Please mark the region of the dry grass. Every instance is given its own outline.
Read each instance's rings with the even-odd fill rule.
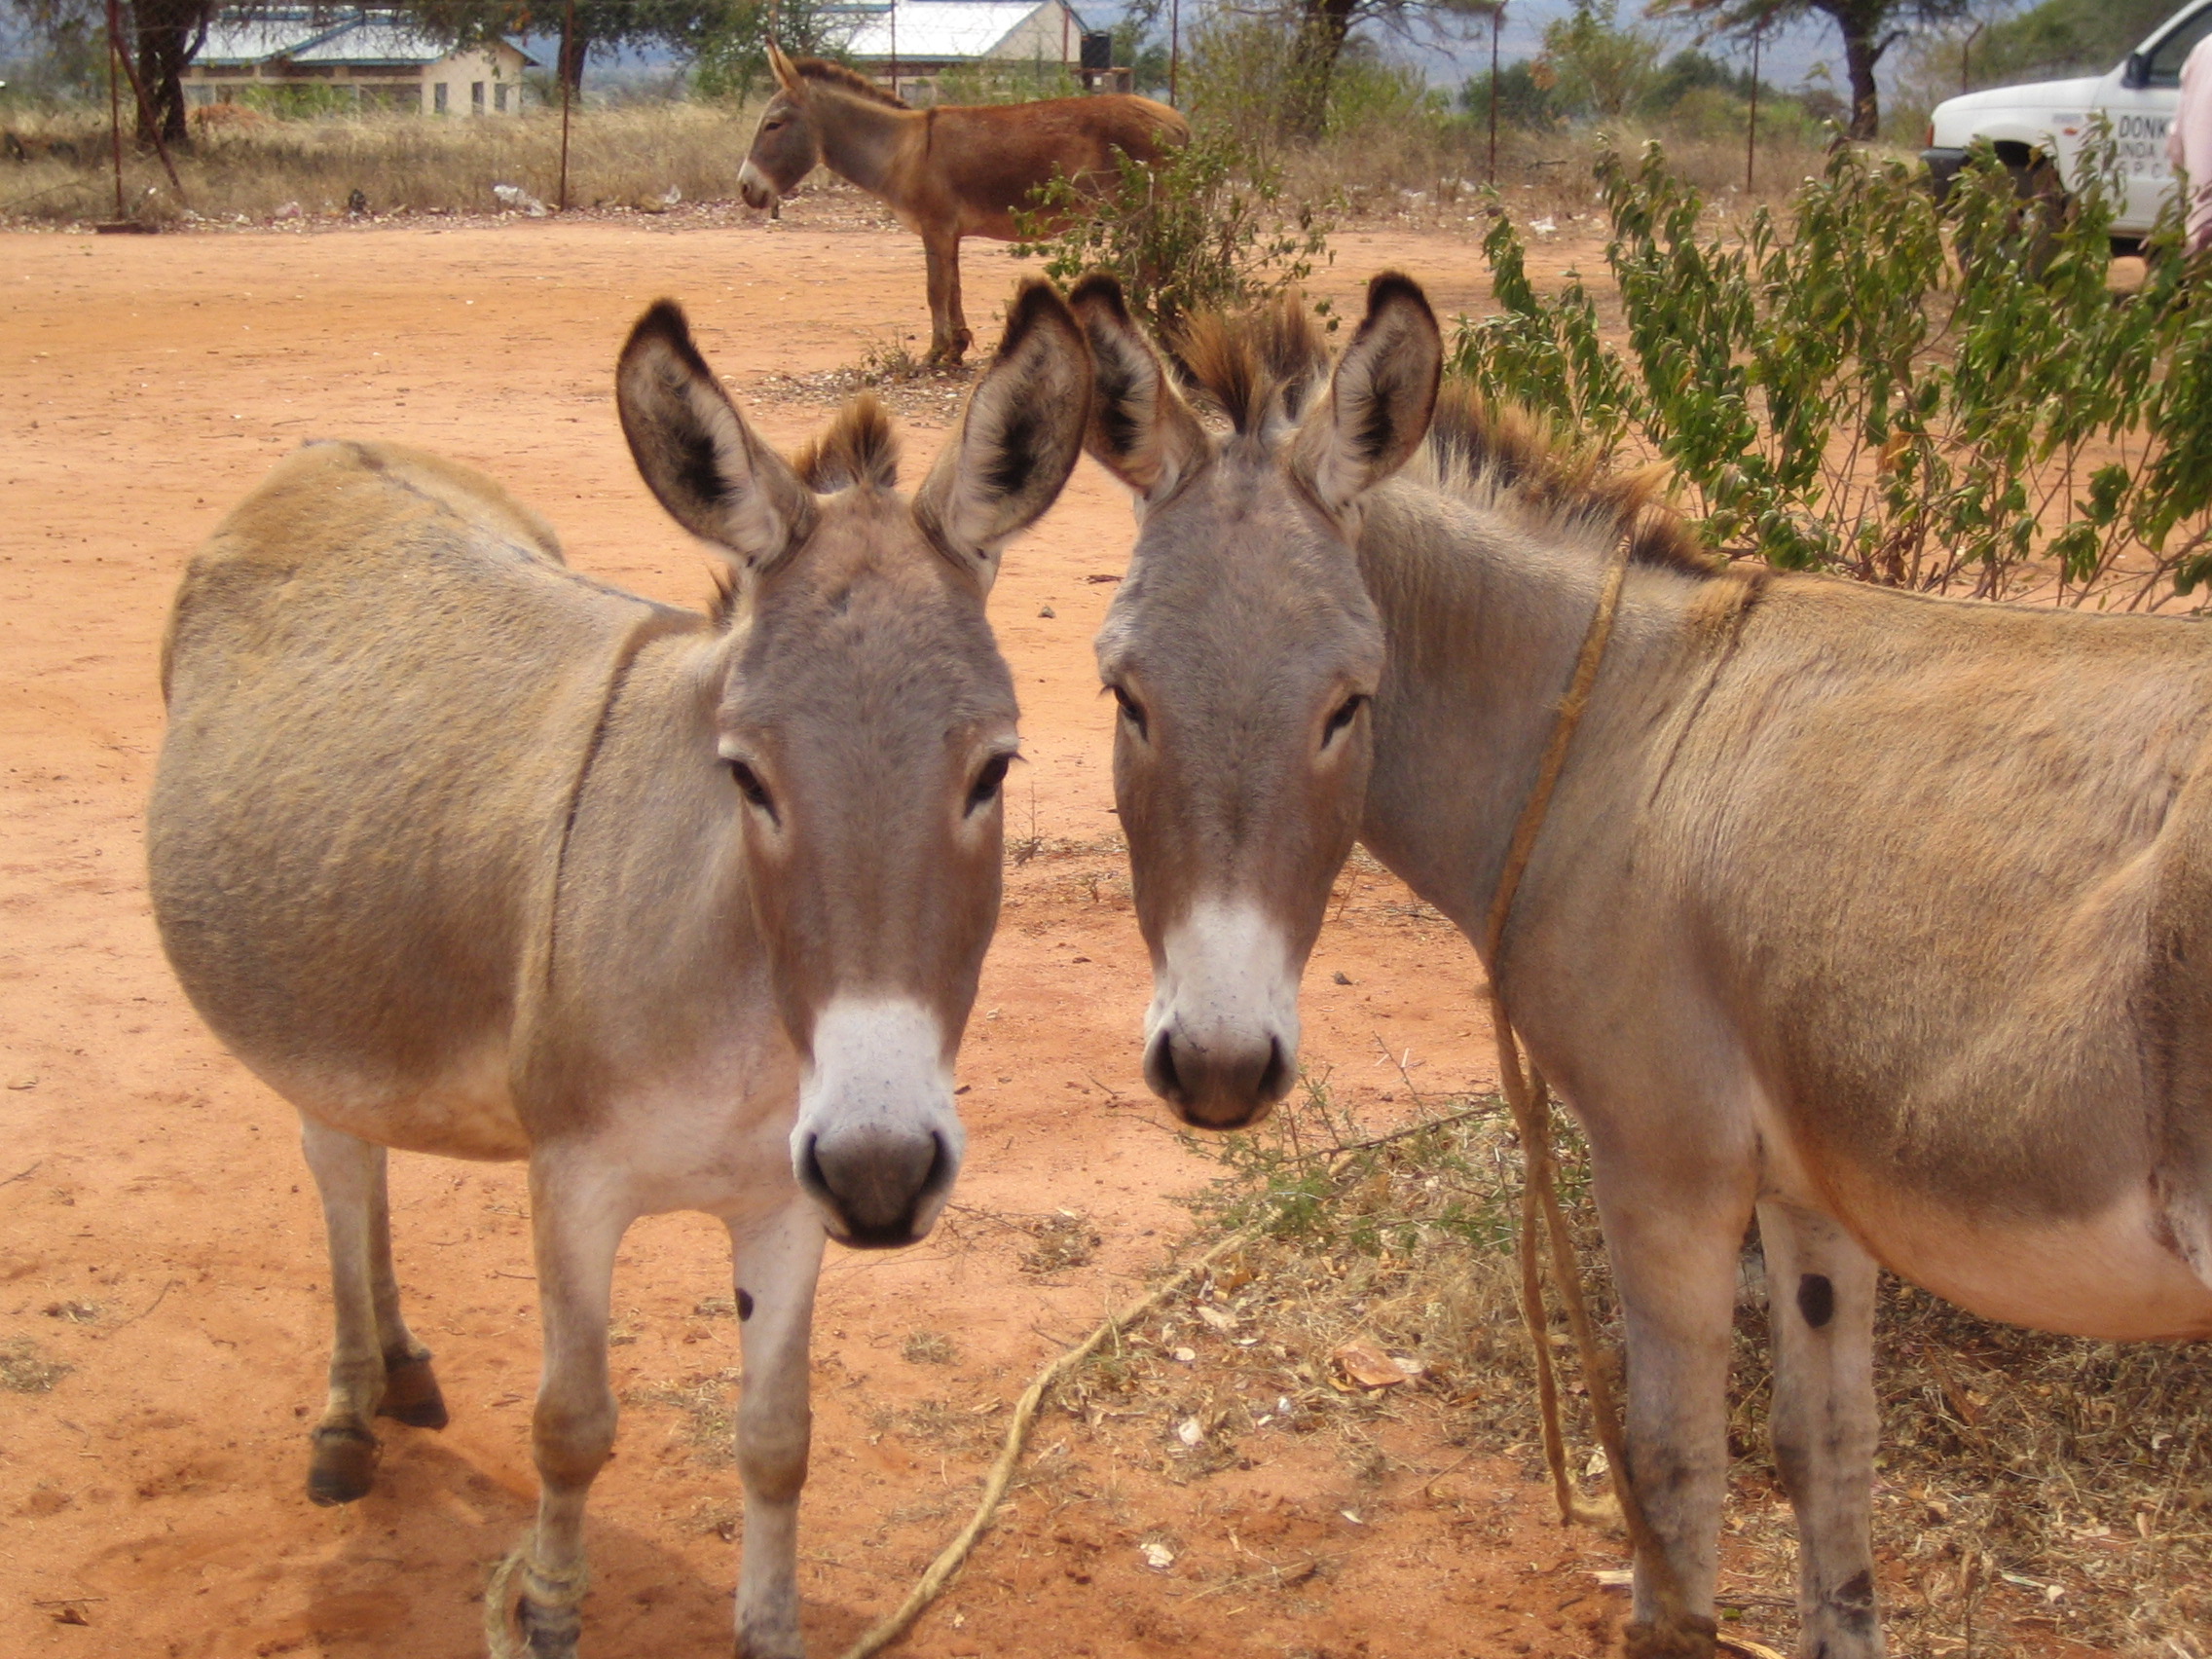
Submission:
[[[35,1344],[28,1339],[12,1339],[0,1343],[0,1390],[20,1393],[40,1393],[49,1391],[74,1368],[66,1363],[42,1359]]]
[[[178,163],[185,199],[180,203],[153,154],[126,146],[126,207],[129,216],[153,225],[346,217],[356,190],[369,216],[528,211],[493,194],[502,184],[547,205],[557,197],[560,140],[558,111],[535,110],[513,118],[434,120],[394,115],[289,120],[264,115],[200,132]],[[660,212],[682,203],[732,202],[757,111],[719,104],[673,102],[579,108],[571,129],[571,201],[576,207]],[[1415,124],[1357,130],[1281,156],[1291,205],[1339,202],[1353,215],[1452,225],[1481,212],[1488,161],[1486,137],[1466,123]],[[90,107],[0,114],[10,144],[0,147],[0,222],[63,223],[112,219],[114,203],[105,111]],[[1500,133],[1499,187],[1523,216],[1571,217],[1591,210],[1595,132],[1533,134],[1508,129]],[[1741,189],[1742,139],[1671,133],[1668,152],[1678,169],[1717,201]],[[911,358],[909,342],[892,338],[833,390],[839,397],[866,385],[938,401],[946,391]],[[1761,146],[1758,191],[1778,197],[1820,164],[1819,148],[1777,136]]]
[[[1497,1101],[1418,1102],[1419,1131],[1359,1153],[1335,1179],[1322,1172],[1331,1152],[1374,1138],[1317,1084],[1254,1134],[1200,1143],[1226,1169],[1198,1206],[1209,1228],[1274,1214],[1270,1235],[1087,1370],[1068,1395],[1069,1410],[1092,1422],[1136,1419],[1167,1478],[1187,1481],[1264,1454],[1267,1434],[1329,1434],[1351,1472],[1379,1476],[1385,1462],[1376,1432],[1386,1418],[1420,1422],[1441,1446],[1507,1453],[1539,1479],[1531,1370],[1518,1314],[1511,1239],[1520,1161],[1507,1117]],[[1876,1531],[1893,1650],[1903,1659],[2005,1654],[2039,1637],[2092,1642],[2146,1659],[2205,1659],[2212,1619],[2212,1345],[2169,1348],[2049,1338],[1988,1324],[1891,1280],[1884,1284],[1876,1346],[1884,1439],[1877,1468]],[[1787,1648],[1793,1609],[1794,1533],[1764,1445],[1768,1387],[1761,1268],[1753,1245],[1740,1301],[1731,1423],[1732,1473],[1723,1576],[1723,1605],[1753,1609],[1765,1639]],[[1562,1166],[1596,1310],[1619,1336],[1578,1147],[1569,1136]],[[1372,1393],[1349,1385],[1337,1350],[1352,1342],[1405,1363],[1412,1381]],[[1587,1422],[1572,1422],[1574,1444],[1591,1447]]]
[[[561,132],[558,112],[535,111],[512,118],[439,121],[394,115],[340,120],[279,120],[205,132],[177,161],[185,200],[179,202],[155,157],[126,147],[127,211],[150,224],[347,216],[353,192],[360,192],[368,215],[517,211],[493,193],[502,184],[548,204],[557,199]],[[583,110],[572,122],[570,166],[571,204],[662,212],[676,203],[734,200],[754,123],[753,113],[718,104],[674,103]],[[63,222],[113,218],[114,197],[104,112],[71,110],[4,118],[25,159],[0,151],[0,221]]]
[[[742,1368],[735,1367],[692,1374],[681,1380],[638,1384],[623,1390],[618,1398],[624,1409],[672,1410],[679,1416],[671,1437],[683,1443],[698,1461],[717,1466],[733,1463],[736,1456],[736,1404]]]
[[[1487,221],[1489,167],[1487,133],[1457,124],[1449,128],[1393,128],[1355,132],[1282,157],[1288,198],[1298,203],[1317,203],[1334,197],[1354,219],[1385,218],[1437,227]],[[1761,138],[1751,197],[1744,195],[1744,143],[1740,134],[1717,139],[1679,131],[1636,131],[1614,133],[1622,153],[1637,154],[1646,137],[1660,137],[1674,168],[1722,207],[1780,202],[1805,177],[1821,171],[1824,148],[1793,138]],[[1534,133],[1506,129],[1499,132],[1496,181],[1499,192],[1522,221],[1549,217],[1561,222],[1590,214],[1600,206],[1592,173],[1601,141],[1595,129]]]

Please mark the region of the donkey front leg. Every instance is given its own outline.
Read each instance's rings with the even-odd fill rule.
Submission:
[[[824,1242],[822,1225],[812,1205],[794,1196],[793,1202],[760,1222],[731,1227],[745,1377],[738,1419],[739,1464],[745,1496],[742,1563],[736,1611],[738,1659],[803,1659],[795,1571],[798,1505],[807,1471],[810,1439],[809,1343],[814,1299]]]
[[[933,331],[929,362],[959,365],[973,340],[964,318],[958,266],[960,238],[956,232],[924,236],[928,294]]]
[[[330,1265],[335,1330],[326,1408],[312,1436],[309,1496],[320,1506],[350,1502],[371,1491],[380,1452],[370,1419],[383,1415],[416,1426],[442,1428],[448,1418],[426,1350],[417,1344],[402,1319],[390,1247],[386,1149],[302,1117],[302,1144],[323,1207]]]
[[[1870,1491],[1878,1428],[1871,1361],[1877,1264],[1836,1222],[1816,1213],[1769,1199],[1757,1208],[1769,1291],[1774,1375],[1770,1426],[1776,1466],[1794,1506],[1800,1543],[1801,1659],[1879,1659],[1885,1650],[1876,1608],[1870,1531]]]
[[[536,1525],[526,1552],[516,1622],[534,1659],[570,1659],[575,1650],[587,1582],[582,1522],[590,1486],[612,1452],[618,1409],[608,1382],[607,1345],[613,1263],[620,1239],[636,1213],[625,1195],[589,1167],[589,1152],[571,1161],[541,1157],[532,1167],[533,1228],[542,1328],[542,1369],[533,1423],[533,1447],[541,1486]]]
[[[1628,1374],[1627,1443],[1633,1484],[1680,1596],[1670,1607],[1648,1562],[1637,1562],[1633,1620],[1626,1639],[1630,1659],[1709,1659],[1714,1652],[1714,1602],[1720,1511],[1726,1476],[1726,1390],[1737,1258],[1751,1211],[1751,1194],[1728,1191],[1725,1179],[1701,1192],[1694,1181],[1676,1188],[1668,1176],[1594,1157],[1598,1201],[1626,1320]]]

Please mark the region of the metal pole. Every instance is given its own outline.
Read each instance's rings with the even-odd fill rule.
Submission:
[[[1490,83],[1488,181],[1493,188],[1497,181],[1497,140],[1499,97],[1499,43],[1505,6],[1500,4],[1493,8]]]
[[[1764,23],[1763,18],[1752,33],[1751,79],[1750,91],[1745,191],[1748,198],[1752,192],[1755,163],[1756,124],[1759,82],[1760,49]]]
[[[106,20],[109,51],[108,71],[115,195],[115,218],[120,223],[125,216],[121,139],[120,134],[120,106],[117,63],[121,49],[119,34],[119,0],[107,0]]]
[[[1180,0],[1171,0],[1171,30],[1169,98],[1170,105],[1179,108],[1179,14]]]
[[[899,58],[897,43],[897,0],[891,0],[888,13],[890,45],[890,72],[891,90],[895,97],[899,95]]]
[[[569,206],[569,171],[571,80],[571,67],[570,55],[574,20],[574,0],[567,0],[558,61],[558,72],[562,87],[562,132],[558,196],[558,209],[565,212]]]
[[[1971,91],[1971,49],[1976,38],[1987,26],[1987,20],[1977,20],[1962,42],[1961,51],[1960,92],[1964,94]]]

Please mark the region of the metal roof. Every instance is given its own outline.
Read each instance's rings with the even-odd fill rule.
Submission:
[[[844,50],[857,59],[869,60],[898,58],[935,61],[984,58],[1014,30],[1040,13],[1062,11],[1061,0],[897,0],[895,5],[838,7]],[[1071,26],[1079,32],[1083,24],[1077,18]]]
[[[332,15],[301,11],[217,16],[194,63],[206,68],[246,66],[281,58],[299,64],[335,65],[427,65],[444,59],[455,50],[397,20],[391,13],[363,12],[333,19]],[[536,66],[526,55],[525,63]]]

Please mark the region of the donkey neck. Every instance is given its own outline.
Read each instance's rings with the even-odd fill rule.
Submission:
[[[921,112],[899,109],[818,83],[811,88],[809,101],[825,165],[845,180],[901,206],[889,194],[896,180],[895,161],[915,124],[925,119]]]
[[[1382,862],[1482,947],[1489,907],[1599,600],[1606,549],[1541,538],[1507,514],[1407,481],[1388,487],[1372,502],[1358,549],[1362,571],[1383,622],[1388,656],[1375,704],[1377,744],[1360,837]],[[1664,733],[1693,678],[1700,590],[1719,584],[1729,596],[1741,590],[1723,576],[1702,582],[1672,571],[1631,567],[1589,706],[1575,734],[1553,811],[1613,793],[1601,809],[1635,811],[1638,767],[1611,752],[1625,734]]]

